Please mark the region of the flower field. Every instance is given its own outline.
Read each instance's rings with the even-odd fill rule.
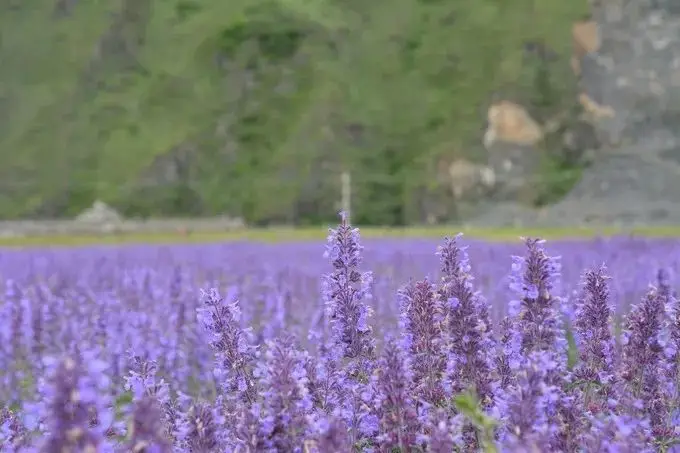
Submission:
[[[243,241],[218,245],[90,247],[63,249],[6,250],[0,256],[0,452],[253,452],[519,452],[671,452],[680,437],[680,305],[673,290],[680,271],[680,240],[625,238],[547,242],[529,238],[510,244],[492,244],[457,236],[440,240],[363,240],[343,217],[340,225],[330,231],[326,246],[315,242],[264,244]]]

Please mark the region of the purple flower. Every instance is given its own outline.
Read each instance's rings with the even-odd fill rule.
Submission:
[[[639,395],[645,373],[653,370],[658,366],[662,350],[659,340],[664,312],[664,300],[656,289],[652,287],[648,291],[642,302],[635,306],[628,317],[625,334],[624,359],[622,377],[629,385],[629,389],[633,391],[633,395]]]
[[[582,403],[585,410],[597,412],[607,410],[608,402],[613,397],[615,345],[610,330],[610,326],[612,322],[609,298],[609,291],[607,282],[609,278],[606,274],[606,269],[604,265],[597,268],[586,271],[582,283],[583,289],[577,306],[576,319],[574,324],[579,350],[579,361],[574,372],[574,377],[580,385]]]
[[[0,314],[3,318],[0,322],[0,365],[6,370],[11,366],[15,366],[20,358],[28,355],[27,341],[32,335],[32,324],[30,320],[30,305],[17,284],[15,280],[9,279],[5,282],[5,289],[4,300],[0,299]],[[15,367],[12,372],[2,377],[5,382],[0,391],[0,397],[11,403],[19,403],[21,395],[19,391],[23,373],[20,367]]]
[[[128,444],[128,451],[139,453],[170,453],[172,450],[170,442],[166,437],[166,428],[163,422],[164,415],[161,410],[158,400],[149,396],[145,396],[135,402],[132,417],[130,440]]]
[[[427,453],[449,453],[455,451],[463,451],[463,439],[461,434],[463,430],[463,420],[461,414],[451,417],[446,409],[439,408],[428,413],[426,425],[424,427],[424,433],[419,437],[426,446]]]
[[[668,362],[668,368],[667,375],[673,387],[675,400],[680,400],[680,302],[671,288],[668,273],[660,269],[658,276],[658,289],[659,295],[664,301],[666,316],[666,332],[668,336],[664,349],[664,354]]]
[[[388,338],[382,357],[378,366],[374,384],[377,391],[375,399],[375,409],[380,421],[380,433],[377,439],[379,452],[401,451],[410,451],[416,444],[416,437],[420,429],[416,412],[412,397],[412,376],[409,363],[402,354],[394,340]]]
[[[351,444],[354,445],[372,442],[379,429],[379,419],[374,412],[375,390],[370,383],[364,383],[351,379],[347,379],[343,381],[342,396],[338,403],[338,407],[333,411],[333,415],[342,419],[348,427],[348,432]]]
[[[180,431],[178,436],[185,446],[186,451],[193,453],[220,453],[224,451],[224,417],[221,416],[216,408],[209,404],[204,402],[199,402],[191,406],[187,412],[181,426]]]
[[[306,442],[305,452],[310,453],[323,453],[327,452],[342,453],[350,453],[353,451],[348,434],[348,427],[341,419],[334,417],[327,418],[325,417],[319,420],[313,430],[318,433],[313,440]]]
[[[634,403],[632,409],[633,413],[641,411],[641,415],[648,418],[651,424],[652,433],[657,443],[662,444],[672,441],[675,437],[671,409],[672,405],[666,393],[664,366],[663,345],[660,340],[665,312],[666,297],[655,288],[651,286],[641,303],[635,306],[628,317],[625,335],[626,342],[623,350],[624,354],[621,372],[621,376],[625,384],[626,396]],[[635,404],[638,398],[641,404]]]
[[[76,449],[82,451],[89,449],[102,449],[109,445],[103,436],[111,426],[113,421],[112,402],[107,394],[109,381],[105,374],[106,364],[96,358],[93,353],[87,352],[61,360],[46,359],[49,379],[41,388],[41,404],[36,407],[43,410],[37,414],[38,418],[44,420],[46,431],[42,444],[41,451],[59,453]]]
[[[521,339],[514,328],[513,319],[509,317],[505,317],[499,325],[497,344],[497,352],[494,358],[495,371],[498,381],[498,385],[500,389],[505,389],[515,382],[515,373],[522,363],[521,348]]]
[[[228,298],[221,298],[216,289],[203,293],[203,307],[197,310],[198,320],[203,326],[208,336],[216,358],[214,373],[223,390],[225,395],[232,399],[231,403],[241,402],[251,404],[256,400],[256,390],[253,372],[256,350],[248,341],[248,333],[241,328],[240,321],[241,314],[236,295],[236,290],[232,288]]]
[[[21,449],[27,447],[29,442],[28,432],[19,418],[11,411],[7,408],[0,408],[0,444],[10,452],[17,451],[21,451]],[[0,450],[4,452],[6,450]]]
[[[590,422],[591,429],[585,432],[582,447],[586,451],[614,453],[651,453],[657,450],[650,447],[646,433],[649,426],[648,422],[644,421],[625,415],[617,415],[591,417]]]
[[[160,404],[164,404],[168,402],[170,397],[169,392],[169,386],[163,379],[157,380],[156,377],[158,370],[157,362],[153,360],[146,360],[132,353],[130,359],[131,365],[128,376],[125,377],[125,389],[132,392],[135,399],[141,399],[146,396],[155,398]]]
[[[480,294],[474,291],[468,255],[465,248],[458,245],[460,234],[452,239],[446,238],[443,246],[439,247],[438,252],[442,274],[442,281],[439,288],[439,298],[442,303],[446,321],[445,326],[449,345],[445,385],[451,395],[468,390],[474,390],[484,409],[492,404],[495,384],[491,379],[491,373],[493,369],[493,354],[495,343],[492,336],[487,304]]]
[[[557,428],[551,421],[551,415],[555,413],[560,389],[548,383],[547,379],[549,375],[558,365],[549,353],[541,351],[532,353],[528,356],[524,366],[519,371],[517,375],[517,383],[508,389],[504,396],[506,412],[504,418],[505,423],[500,437],[501,441],[501,451],[552,451],[550,445]]]
[[[557,351],[566,358],[566,343],[558,317],[558,309],[559,299],[551,293],[557,282],[560,268],[558,257],[549,257],[542,246],[544,241],[530,238],[525,240],[527,250],[526,257],[513,257],[513,271],[510,277],[510,288],[520,296],[520,303],[518,317],[518,328],[520,333],[522,353],[527,354],[533,351]]]
[[[308,418],[313,409],[313,402],[307,388],[306,355],[294,348],[293,338],[287,337],[276,341],[268,341],[263,356],[264,360],[259,363],[256,372],[260,384],[262,399],[258,404],[260,408],[260,434],[265,440],[264,444],[268,451],[295,451],[302,446],[305,436],[309,433]]]
[[[443,402],[445,395],[442,385],[442,380],[446,365],[446,357],[443,352],[446,345],[443,336],[443,317],[436,298],[435,287],[426,280],[408,284],[399,294],[401,301],[401,322],[403,330],[403,343],[411,358],[414,376],[414,390],[416,398],[432,405],[437,405]]]
[[[177,428],[177,422],[181,416],[176,405],[174,400],[171,398],[169,385],[162,378],[158,381],[156,377],[157,371],[157,363],[152,360],[146,360],[131,353],[131,366],[129,371],[129,375],[125,377],[125,389],[132,392],[134,401],[144,401],[148,399],[154,400],[161,411],[161,419],[159,419],[165,436],[171,440],[175,439]],[[146,406],[143,405],[141,411],[147,411]]]
[[[359,230],[349,226],[346,213],[341,213],[341,222],[337,229],[330,229],[326,247],[325,257],[329,259],[333,268],[332,272],[324,277],[323,290],[326,303],[326,316],[331,328],[333,340],[338,348],[342,349],[344,357],[350,360],[351,372],[356,375],[370,375],[370,362],[374,357],[375,346],[371,328],[368,322],[372,312],[366,302],[371,296],[372,273],[359,273],[359,268],[362,259],[361,252],[363,248],[360,244]]]
[[[305,369],[307,373],[308,383],[308,389],[315,408],[322,414],[331,414],[339,405],[341,399],[344,398],[343,391],[345,378],[340,367],[339,358],[335,355],[333,346],[322,343],[319,348],[319,353],[317,357],[307,357],[305,364]]]

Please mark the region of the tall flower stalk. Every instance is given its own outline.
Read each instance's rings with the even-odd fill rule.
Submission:
[[[214,374],[221,390],[227,399],[228,411],[233,412],[235,409],[234,405],[241,403],[249,405],[253,403],[257,397],[256,383],[253,374],[255,364],[256,350],[251,344],[248,337],[248,332],[242,329],[240,323],[241,314],[235,289],[231,291],[226,298],[222,298],[215,288],[203,293],[203,307],[199,308],[197,312],[198,318],[204,328],[215,355],[215,361]]]
[[[544,240],[530,238],[525,239],[526,253],[525,257],[513,256],[513,265],[510,277],[510,287],[520,298],[511,302],[513,309],[517,309],[518,322],[517,326],[521,340],[521,352],[526,355],[536,351],[557,351],[566,358],[566,341],[559,320],[559,299],[552,293],[560,273],[559,257],[550,257],[543,248]]]
[[[398,293],[401,303],[401,323],[403,339],[403,346],[410,356],[412,365],[415,397],[417,401],[421,401],[430,406],[440,406],[446,397],[442,382],[446,366],[446,356],[444,352],[446,345],[442,330],[444,317],[440,306],[437,302],[435,286],[427,280],[410,283]]]
[[[504,427],[500,432],[501,451],[523,451],[534,452],[553,451],[550,447],[551,441],[557,432],[557,427],[551,420],[550,414],[554,412],[555,404],[558,400],[559,389],[549,383],[549,374],[558,367],[551,355],[544,351],[537,351],[529,354],[518,374],[518,383],[510,389],[506,402],[507,408]]]
[[[310,433],[310,428],[308,422],[313,409],[313,402],[307,387],[308,382],[305,366],[307,356],[294,348],[294,340],[288,336],[276,341],[268,341],[264,354],[264,360],[260,362],[256,372],[262,389],[262,400],[258,404],[259,408],[260,426],[259,432],[268,451],[295,451],[303,446],[304,440]]]
[[[325,257],[329,259],[334,271],[324,277],[324,296],[326,303],[326,317],[330,325],[334,344],[343,351],[343,357],[349,361],[350,374],[356,377],[363,376],[367,378],[370,374],[372,361],[375,355],[375,345],[371,327],[369,321],[372,311],[367,302],[371,297],[370,286],[373,278],[370,272],[361,273],[359,270],[362,260],[359,230],[349,225],[346,213],[340,213],[341,222],[337,229],[330,229],[326,248]]]
[[[127,446],[130,452],[140,452],[172,453],[172,447],[171,441],[166,437],[167,431],[166,427],[163,422],[163,415],[161,407],[159,403],[155,398],[149,396],[145,396],[135,402],[130,425],[130,439]]]
[[[524,370],[535,368],[537,361],[545,366],[543,381],[550,388],[549,403],[544,406],[547,430],[548,436],[551,451],[578,452],[584,418],[572,395],[567,394],[564,390],[572,384],[572,377],[567,368],[568,346],[565,331],[565,323],[561,315],[560,306],[563,300],[554,294],[560,275],[561,268],[558,257],[549,256],[543,246],[544,240],[532,238],[524,239],[526,250],[525,257],[513,257],[513,265],[510,277],[510,287],[519,298],[511,302],[511,307],[515,313],[514,327],[518,338],[520,356],[514,356],[521,361],[532,360],[523,365]]]
[[[665,313],[665,297],[656,287],[650,287],[642,302],[634,307],[627,320],[627,328],[624,334],[624,353],[621,377],[626,385],[627,394],[631,396],[633,408],[642,409],[642,415],[649,419],[653,436],[658,445],[666,445],[680,440],[674,431],[675,422],[667,396],[664,384],[664,369],[659,366],[663,363],[663,346],[660,340]]]
[[[586,271],[582,280],[582,293],[577,304],[576,320],[574,325],[579,353],[579,361],[574,371],[574,377],[579,388],[583,406],[586,410],[596,413],[609,411],[611,403],[615,402],[614,397],[615,372],[613,359],[615,354],[615,344],[610,330],[610,326],[612,322],[608,282],[610,278],[606,273],[606,267],[604,265]]]
[[[445,317],[444,326],[448,343],[444,386],[450,398],[464,392],[473,392],[483,411],[492,407],[498,382],[493,379],[494,359],[493,355],[495,343],[492,335],[487,303],[479,293],[474,290],[470,264],[466,248],[459,245],[458,241],[462,235],[460,234],[451,239],[446,237],[443,245],[439,247],[437,253],[440,257],[441,281],[438,291],[438,295]],[[467,446],[466,451],[475,451],[480,445],[475,427],[468,423],[464,430],[464,441]]]
[[[113,403],[108,393],[109,381],[105,374],[106,363],[99,360],[92,352],[83,352],[61,360],[46,359],[49,379],[41,386],[41,402],[37,406],[36,421],[40,420],[44,423],[45,433],[40,446],[41,451],[45,453],[60,453],[66,451],[104,451],[113,447],[105,436],[113,421]]]
[[[443,245],[438,249],[442,279],[438,291],[445,315],[445,325],[448,342],[449,340],[446,379],[447,389],[451,395],[472,389],[485,409],[492,405],[496,384],[492,380],[494,340],[492,336],[487,303],[479,293],[475,291],[472,284],[473,278],[466,249],[458,244],[460,234],[452,239],[446,238]]]
[[[380,434],[378,438],[378,447],[379,452],[408,451],[416,447],[416,439],[420,429],[416,411],[412,396],[412,375],[410,365],[402,353],[397,343],[393,339],[388,339],[378,369],[374,384],[377,390],[375,404],[375,409],[380,422]]]

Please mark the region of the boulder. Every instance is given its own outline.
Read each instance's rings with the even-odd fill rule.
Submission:
[[[538,122],[534,120],[524,107],[516,103],[506,100],[493,103],[489,108],[487,114],[487,129],[484,136],[484,145],[488,149],[499,142],[523,146],[533,146],[540,142],[543,138],[543,132],[541,127]]]
[[[93,203],[92,207],[88,208],[76,217],[76,221],[99,224],[109,224],[122,222],[123,220],[122,216],[114,209],[110,207],[105,203],[99,200],[98,200]]]

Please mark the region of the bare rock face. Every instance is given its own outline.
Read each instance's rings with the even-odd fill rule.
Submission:
[[[680,2],[672,0],[592,0],[592,16],[576,23],[572,27],[573,50],[571,65],[579,85],[577,100],[580,113],[560,137],[562,149],[582,161],[581,150],[597,149],[585,160],[593,163],[583,173],[581,180],[563,200],[538,212],[520,208],[515,202],[518,198],[506,197],[507,210],[491,209],[476,222],[487,225],[504,225],[510,217],[516,223],[524,225],[625,225],[676,224],[680,222]],[[507,127],[492,124],[492,120],[503,119],[503,115],[490,115],[487,139],[491,166],[495,169],[498,184],[506,187],[505,193],[511,193],[512,181],[530,186],[532,157],[530,140],[505,140],[511,136],[525,137],[532,134],[504,134]],[[543,137],[548,137],[548,126],[543,124]],[[519,120],[507,124],[519,125]]]
[[[680,145],[680,3],[662,0],[609,0],[593,3],[593,20],[583,22],[573,28],[574,50],[572,66],[579,77],[581,92],[579,99],[585,117],[593,126],[605,146],[597,153],[592,166],[585,171],[581,180],[565,199],[546,210],[546,218],[555,224],[570,218],[572,223],[591,224],[667,224],[680,222],[680,166],[678,160]]]
[[[680,114],[680,3],[667,0],[604,0],[593,3],[593,21],[585,21],[574,28],[574,54],[571,67],[577,66],[582,95],[580,100],[585,110],[592,114],[601,133],[608,138],[609,145],[615,147],[628,143],[643,141],[646,134],[662,131],[673,131],[680,136],[675,120]]]

